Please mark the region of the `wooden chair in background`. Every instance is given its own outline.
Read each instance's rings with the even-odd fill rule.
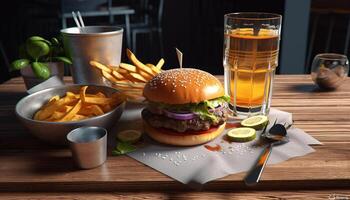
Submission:
[[[160,54],[161,57],[165,56],[164,55],[163,39],[162,22],[164,6],[164,0],[142,0],[141,4],[143,5],[143,9],[139,10],[143,16],[142,17],[143,22],[136,22],[131,25],[132,39],[132,49],[136,54],[137,50],[137,38],[138,34],[148,34],[150,42],[151,41],[153,41],[153,34],[156,33],[159,44]]]
[[[307,53],[306,66],[307,67],[306,72],[310,72],[310,67],[314,56],[319,53],[338,53],[350,56],[349,55],[350,39],[350,5],[348,0],[335,0],[329,5],[329,1],[323,0],[314,0],[311,10],[309,38],[308,51]]]
[[[1,83],[9,79],[10,77],[9,71],[10,67],[10,63],[9,58],[8,58],[4,47],[2,43],[2,41],[0,41],[0,55],[1,53],[0,60],[0,72],[1,74],[0,79],[0,83]]]

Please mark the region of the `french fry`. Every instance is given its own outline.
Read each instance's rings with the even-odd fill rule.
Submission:
[[[153,66],[150,67],[153,71],[154,72],[157,74],[158,74],[162,71],[161,70]]]
[[[61,98],[57,95],[56,95],[52,97],[51,97],[49,101],[50,102],[59,100]]]
[[[143,82],[147,82],[147,80],[139,74],[135,73],[130,73],[131,76],[136,79]]]
[[[127,85],[114,85],[114,88],[119,90],[120,91],[124,92],[125,91],[131,90],[132,89],[131,86]]]
[[[93,114],[97,116],[100,115],[104,114],[104,111],[97,105],[91,105],[90,108],[92,110]]]
[[[103,77],[104,77],[112,82],[116,82],[118,80],[114,78],[111,74],[104,71],[102,71],[102,73]]]
[[[135,66],[139,68],[139,69],[144,71],[151,75],[155,75],[153,71],[148,67],[138,60],[136,56],[128,49],[127,50],[127,55],[128,57]]]
[[[142,91],[144,86],[140,85],[133,84],[131,83],[132,84],[128,83],[118,83],[114,85],[113,86],[113,87],[121,90],[126,91],[130,90],[131,91],[136,90],[140,90]]]
[[[156,66],[150,63],[146,64],[147,67],[148,65],[149,69],[150,67],[152,71],[157,74],[160,73],[160,69],[156,68]]]
[[[138,90],[134,90],[130,91],[130,89],[122,88],[115,88],[117,89],[121,92],[126,95],[127,94],[133,94],[142,95],[142,90],[136,91]]]
[[[127,70],[120,68],[119,67],[118,72],[125,77],[125,79],[129,80],[131,82],[140,82],[139,80],[135,78],[131,75],[130,74]]]
[[[121,74],[128,74],[128,71],[127,70],[122,68],[118,68],[116,71]]]
[[[85,103],[93,104],[102,105],[109,104],[113,103],[114,99],[110,98],[96,97],[85,97]]]
[[[118,66],[107,65],[107,67],[113,71],[114,70],[120,67]]]
[[[80,94],[75,94],[71,92],[68,92],[67,91],[66,96],[68,96],[68,98],[73,98],[80,99]],[[85,96],[90,97],[94,97],[98,96],[102,97],[106,97],[103,93],[99,92],[95,94],[85,94]],[[105,96],[100,96],[103,95]]]
[[[111,109],[112,111],[112,107],[108,104],[102,106],[102,110],[106,113],[110,111]]]
[[[124,78],[125,77],[116,70],[113,70],[112,73],[115,78],[119,79],[119,80]]]
[[[49,106],[53,104],[57,101],[59,100],[59,96],[57,95],[51,98],[50,99],[48,103],[46,105],[42,106],[42,109],[44,109]]]
[[[51,117],[46,120],[49,121],[56,121],[61,119],[65,114],[65,112],[61,112],[55,111],[51,116]]]
[[[91,105],[89,105],[84,104],[81,108],[77,114],[80,115],[88,116],[92,116],[93,114],[92,110],[90,108]]]
[[[133,82],[129,80],[125,79],[123,80],[119,80],[115,83],[118,84],[124,84],[125,85],[126,84],[130,86],[132,86],[130,85],[134,83]]]
[[[98,92],[95,94],[88,94],[86,93],[88,86],[84,86],[79,89],[79,95],[68,91],[64,97],[60,98],[58,95],[54,96],[34,114],[33,119],[37,120],[46,121],[59,122],[72,121],[76,121],[100,115],[110,111],[126,99],[123,94],[118,93],[112,94],[108,98],[103,92]]]
[[[80,99],[77,104],[67,113],[63,116],[63,118],[58,121],[61,121],[62,122],[71,120],[79,111],[82,106],[82,102]]]
[[[106,95],[101,92],[99,92],[95,94],[97,97],[106,97]]]
[[[80,93],[79,91],[81,101],[83,102],[81,103],[85,103],[86,91],[88,87],[89,86],[84,86],[80,88]]]
[[[165,61],[164,60],[162,57],[157,64],[156,67],[157,69],[161,70],[162,66],[163,66]]]
[[[40,111],[37,111],[34,115],[33,119],[36,120],[41,120],[39,117],[42,111],[43,110],[38,110]]]
[[[50,117],[53,113],[54,111],[62,109],[61,107],[63,107],[67,105],[76,104],[74,103],[78,101],[77,100],[72,98],[64,98],[59,100],[58,99],[57,103],[51,105],[42,110],[38,116],[39,121],[40,120],[43,120]]]
[[[155,67],[155,65],[150,63],[147,63],[146,66],[147,66],[151,68],[151,67]]]
[[[112,71],[110,68],[96,61],[90,61],[90,65],[94,66],[102,70],[103,71],[108,72],[106,73],[111,73]]]
[[[87,116],[83,115],[76,114],[71,120],[72,121],[78,121],[88,118]]]
[[[69,97],[73,98],[77,98],[76,94],[75,94],[72,92],[66,92],[66,96]]]
[[[68,105],[60,107],[57,109],[57,112],[67,112],[73,108],[73,106],[69,106]],[[56,112],[55,110],[53,114]]]
[[[137,71],[136,66],[130,64],[124,63],[120,63],[120,65],[119,66],[124,69],[131,72],[136,72]]]
[[[147,80],[151,80],[153,77],[154,76],[150,75],[147,73],[141,70],[140,70],[137,72]]]
[[[104,114],[104,111],[97,105],[83,105],[77,114],[79,115],[90,116],[96,116]],[[110,104],[105,104],[108,105]]]

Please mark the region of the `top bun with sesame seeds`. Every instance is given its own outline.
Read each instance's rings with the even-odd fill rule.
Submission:
[[[224,96],[224,89],[221,83],[217,78],[210,74],[204,71],[198,69],[188,68],[178,68],[176,69],[167,70],[159,74],[149,81],[145,86],[143,93],[144,97],[148,100],[153,102],[169,104],[180,104],[197,103],[213,99]]]

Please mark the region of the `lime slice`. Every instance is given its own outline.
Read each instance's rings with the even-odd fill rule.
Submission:
[[[256,133],[255,129],[246,127],[241,127],[239,128],[235,128],[228,131],[227,136],[229,140],[236,142],[247,142],[255,139],[256,137]]]
[[[241,120],[241,125],[245,127],[255,128],[253,129],[257,130],[260,130],[264,128],[267,124],[268,122],[268,118],[266,116],[262,115],[258,115],[256,116],[250,117],[242,121]]]
[[[130,143],[134,143],[140,140],[140,139],[142,135],[143,134],[139,131],[135,130],[124,130],[126,131],[119,132],[117,135],[117,137],[120,141]]]

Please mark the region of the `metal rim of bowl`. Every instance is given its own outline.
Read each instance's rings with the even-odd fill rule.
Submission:
[[[346,60],[348,59],[346,55],[342,54],[334,53],[321,53],[319,54],[318,54],[314,57],[317,58],[318,58],[326,60],[326,59],[329,60]]]
[[[124,105],[125,103],[125,101],[124,101],[114,108],[108,112],[98,116],[92,117],[85,119],[76,121],[60,122],[53,122],[37,120],[23,116],[18,112],[19,106],[23,101],[30,97],[38,94],[39,93],[44,93],[51,90],[69,87],[70,86],[86,86],[86,84],[75,84],[71,85],[66,85],[53,87],[42,90],[26,96],[21,99],[17,103],[15,107],[15,111],[16,115],[22,118],[31,122],[37,122],[47,124],[62,124],[60,125],[67,124],[74,124],[78,122],[87,122],[93,120],[97,120],[95,119],[101,118],[117,110],[119,107]],[[103,87],[114,90],[116,92],[121,93],[120,91],[114,88],[106,86],[90,84],[90,85],[87,86]]]
[[[83,36],[81,35],[90,36],[106,35],[110,35],[123,33],[124,29],[122,27],[118,26],[86,26],[82,28],[77,27],[73,27],[62,29],[60,31],[62,34],[72,36]],[[91,33],[77,32],[78,33],[69,32],[70,30],[77,29],[82,29],[86,28],[102,28],[111,29],[110,31],[98,32]],[[113,29],[115,30],[112,30]]]
[[[93,143],[98,141],[103,140],[104,137],[108,136],[108,132],[105,128],[96,126],[83,126],[76,128],[72,130],[66,135],[66,139],[70,142],[76,144],[86,144]],[[79,142],[72,140],[71,136],[78,130],[80,129],[99,129],[103,131],[103,136],[93,141],[85,142]]]

